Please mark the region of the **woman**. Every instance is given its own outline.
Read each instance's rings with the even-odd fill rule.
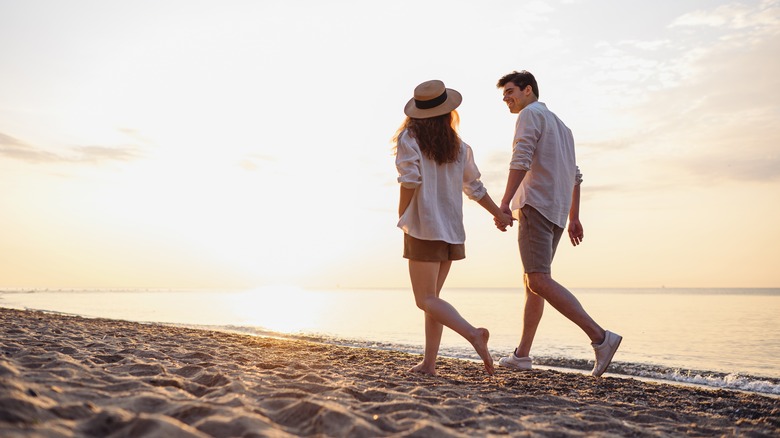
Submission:
[[[461,192],[478,203],[494,216],[496,222],[503,231],[511,224],[511,217],[503,213],[490,197],[479,179],[480,173],[474,161],[471,148],[461,140],[457,132],[459,118],[456,110],[463,98],[456,90],[446,88],[440,80],[423,82],[414,89],[414,96],[405,107],[406,119],[394,137],[400,194],[398,227],[404,231],[404,258],[409,259],[409,273],[417,307],[425,312],[425,332],[426,338],[424,359],[410,371],[436,376],[436,362],[443,326],[447,326],[468,340],[482,359],[487,373],[494,374],[493,361],[488,350],[489,331],[484,328],[476,328],[463,318],[452,305],[441,299],[439,295],[453,260],[465,259],[465,234],[462,209],[463,200]]]

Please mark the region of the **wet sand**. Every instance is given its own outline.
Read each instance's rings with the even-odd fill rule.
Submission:
[[[0,308],[0,437],[133,437],[386,436],[755,436],[780,437],[780,398],[723,390],[710,390],[611,377],[596,378],[578,373],[538,370],[517,373],[497,367],[496,376],[487,376],[481,362],[440,359],[437,378],[407,372],[421,359],[418,355],[311,343],[160,325],[76,317]]]

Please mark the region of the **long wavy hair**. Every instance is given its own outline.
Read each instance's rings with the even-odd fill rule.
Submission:
[[[457,161],[459,157],[461,140],[458,134],[459,118],[458,112],[454,110],[449,113],[439,116],[421,119],[407,117],[401,125],[392,140],[396,153],[398,140],[403,131],[408,130],[410,135],[416,139],[422,153],[428,158],[434,160],[438,165]]]

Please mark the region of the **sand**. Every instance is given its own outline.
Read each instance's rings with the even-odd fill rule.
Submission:
[[[353,348],[160,325],[67,316],[0,308],[0,437],[115,437],[404,436],[435,437],[478,436],[780,436],[780,398],[724,390],[711,390],[612,377],[596,378],[582,374],[542,370],[519,372],[500,369],[494,377],[487,376],[480,362],[440,359],[437,378],[406,372],[419,361],[420,356],[396,352]]]

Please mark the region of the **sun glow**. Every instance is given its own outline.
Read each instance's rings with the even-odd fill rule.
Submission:
[[[451,8],[445,2],[426,2],[417,13],[476,29],[436,52],[407,49],[436,34],[433,28],[407,34],[395,32],[394,23],[408,19],[408,8],[387,2],[379,14],[366,14],[361,2],[236,2],[226,9],[217,2],[73,2],[64,3],[4,2],[0,19],[0,179],[0,281],[4,287],[180,287],[244,289],[278,283],[312,287],[406,287],[408,282],[397,223],[398,188],[390,138],[403,119],[403,106],[418,83],[436,77],[463,94],[461,132],[471,146],[490,195],[498,201],[505,185],[514,122],[494,85],[499,76],[514,69],[530,69],[540,82],[541,98],[575,132],[578,162],[585,176],[581,214],[588,239],[575,249],[560,246],[555,268],[560,282],[574,286],[776,286],[780,280],[773,251],[780,243],[778,227],[734,227],[746,220],[780,217],[779,190],[777,100],[772,93],[780,74],[777,56],[776,1],[748,1],[735,16],[732,9],[675,2],[673,7],[653,8],[650,2],[621,2],[621,14],[603,13],[615,5],[584,2],[545,2],[528,22],[527,5],[510,4],[499,25],[492,7]],[[467,259],[451,271],[448,286],[517,286],[519,261],[511,234],[498,234],[483,209],[466,200]],[[746,71],[753,75],[738,88],[721,86],[721,77],[742,77]],[[526,40],[503,57],[495,40]],[[619,17],[629,13],[647,18],[638,27]],[[376,68],[391,59],[409,60],[389,68]],[[599,25],[583,30],[582,16]],[[679,117],[668,117],[668,108],[678,108]]]
[[[274,285],[251,290],[232,296],[229,306],[241,324],[262,327],[269,330],[282,333],[294,333],[315,330],[320,324],[320,320],[328,313],[330,304],[326,301],[326,295],[289,285]]]

